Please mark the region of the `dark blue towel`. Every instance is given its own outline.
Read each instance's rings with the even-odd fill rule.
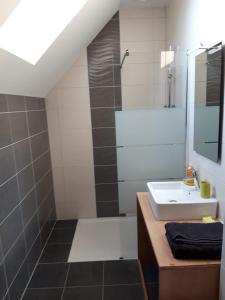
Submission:
[[[221,223],[202,224],[198,223],[168,223],[165,225],[166,231],[166,235],[173,254],[175,258],[184,259],[220,259],[222,250],[223,226]]]

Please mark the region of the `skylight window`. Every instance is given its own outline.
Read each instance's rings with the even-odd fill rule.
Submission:
[[[35,65],[42,56],[52,44],[55,40],[85,4],[89,0],[21,0],[12,13],[5,22],[0,29],[0,47],[5,50],[13,54],[34,65]]]

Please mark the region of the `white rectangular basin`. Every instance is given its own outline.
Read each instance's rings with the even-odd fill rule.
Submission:
[[[182,181],[172,181],[170,182],[151,182],[147,183],[148,190],[150,193],[150,202],[153,212],[155,216],[158,220],[198,220],[205,216],[211,216],[216,219],[217,211],[217,200],[214,198],[205,199],[201,198],[199,190],[197,190],[194,188],[186,188]]]

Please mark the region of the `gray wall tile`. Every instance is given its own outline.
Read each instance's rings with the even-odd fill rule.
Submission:
[[[92,125],[93,128],[100,127],[115,127],[115,113],[114,108],[97,108],[95,109],[91,109],[91,113]]]
[[[26,244],[29,250],[32,245],[37,237],[39,233],[39,223],[37,215],[35,214],[34,216],[27,225],[25,229],[25,236]]]
[[[7,114],[0,114],[0,148],[8,145],[11,144],[12,141],[10,129],[10,124],[9,115]]]
[[[23,223],[25,227],[26,225],[33,215],[36,210],[37,210],[36,195],[35,191],[33,190],[23,201],[21,204],[21,209],[22,211]]]
[[[116,183],[112,184],[100,184],[96,185],[96,197],[97,201],[103,202],[114,201],[118,201],[118,184]]]
[[[1,224],[0,229],[0,233],[2,244],[3,254],[5,255],[12,245],[18,236],[22,231],[23,227],[21,214],[20,207],[17,207],[3,223]]]
[[[3,183],[15,174],[15,164],[13,151],[13,147],[9,146],[10,147],[4,148],[1,150],[0,151],[0,185]]]
[[[44,98],[32,97],[25,97],[25,99],[26,107],[28,111],[31,110],[45,110],[45,100]]]
[[[28,137],[28,130],[27,126],[26,113],[24,112],[20,112],[22,113],[14,113],[10,114],[11,127],[12,131],[12,137],[14,142],[15,142],[19,141]]]
[[[116,144],[116,135],[115,128],[98,128],[92,130],[93,138],[93,146],[96,147],[111,146],[115,146]]]
[[[9,286],[11,284],[13,280],[21,265],[21,262],[24,260],[26,253],[25,243],[23,233],[16,241],[14,245],[9,252],[5,259],[6,274]]]
[[[34,181],[33,174],[32,166],[31,165],[27,167],[22,171],[18,174],[18,180],[19,188],[20,198],[23,199],[26,194],[32,189],[34,185]]]
[[[7,112],[8,110],[7,104],[6,97],[4,94],[0,94],[0,112]]]
[[[0,222],[5,218],[7,217],[10,212],[19,202],[19,195],[17,181],[15,176],[14,178],[7,182],[7,183],[0,187],[0,208],[1,206],[0,213]]]
[[[51,167],[50,158],[50,154],[49,152],[42,156],[34,162],[34,168],[35,182],[37,182],[49,171]]]
[[[119,207],[118,202],[97,202],[97,211],[98,217],[109,217],[118,216],[119,214]]]
[[[15,155],[16,161],[16,165],[17,171],[19,171],[29,164],[31,163],[31,154],[29,141],[28,139],[21,142],[16,143],[14,146]]]
[[[36,134],[45,130],[47,130],[47,123],[46,112],[44,111],[29,111],[28,114],[28,123],[30,135],[32,135]]]
[[[40,160],[35,161],[35,168],[37,179],[41,178],[46,168],[51,169],[49,153],[45,156],[41,155],[49,148],[48,133],[38,135],[31,138],[31,145],[28,136],[28,126],[27,117],[29,117],[29,126],[32,135],[47,129],[47,125],[44,99],[26,97],[26,102],[23,96],[0,95],[0,112],[6,111],[10,108],[9,113],[0,113],[0,149],[0,181],[0,251],[3,246],[5,256],[0,252],[0,299],[6,291],[3,264],[5,267],[8,281],[11,286],[7,292],[13,300],[19,299],[26,285],[44,245],[43,242],[47,239],[53,225],[54,225],[55,211],[54,194],[49,192],[52,188],[51,172],[45,181],[46,188],[43,184],[37,187],[39,202],[44,204],[41,209],[41,214],[45,217],[42,221],[42,225],[44,229],[40,234],[38,217],[39,213],[33,175],[32,165],[31,146],[34,160],[41,154]],[[27,253],[26,251],[30,251],[24,265],[21,264]],[[22,198],[30,191],[32,192],[24,199]]]
[[[101,183],[116,183],[117,181],[117,166],[95,166],[95,180],[96,184]]]
[[[90,88],[90,102],[91,108],[104,107],[114,107],[115,103],[114,98],[115,98],[114,93],[114,87],[100,87],[98,88]]]
[[[123,109],[122,108],[121,85],[120,53],[119,13],[116,13],[99,34],[95,38],[91,44],[87,47],[90,94],[92,125],[93,146],[95,169],[95,183],[101,183],[106,182],[108,183],[115,182],[115,186],[106,189],[96,186],[96,200],[98,205],[97,214],[102,217],[118,215],[118,205],[106,205],[102,204],[100,208],[98,203],[102,198],[105,201],[118,200],[117,173],[117,159],[115,145],[116,147],[115,116],[115,112]],[[113,166],[105,166],[107,165],[115,165]]]
[[[24,98],[23,96],[13,95],[6,95],[7,100],[8,104],[9,111],[25,111],[25,103]]]
[[[94,164],[97,165],[116,165],[117,161],[116,147],[103,147],[101,148],[94,148]]]
[[[48,150],[49,150],[49,141],[48,132],[44,132],[31,138],[31,143],[32,155],[33,159],[35,159]]]
[[[40,205],[42,201],[43,201],[45,197],[50,191],[53,187],[52,173],[50,172],[47,174],[46,174],[38,184],[36,187],[37,197],[37,201],[39,206]]]

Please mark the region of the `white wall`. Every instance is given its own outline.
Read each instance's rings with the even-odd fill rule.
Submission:
[[[86,4],[56,40],[36,65],[36,67],[1,49],[0,50],[0,93],[18,94],[45,97],[67,70],[71,67],[78,57],[80,51],[85,48],[119,8],[119,0],[89,0]],[[0,0],[0,25],[2,24],[11,11],[20,0]]]
[[[57,216],[58,219],[82,218],[96,217],[95,185],[94,176],[93,150],[92,147],[92,137],[89,88],[88,79],[87,54],[85,49],[78,60],[51,92],[47,98],[47,114],[49,130],[51,152],[55,193]]]
[[[160,69],[161,59],[161,51],[165,51],[166,40],[165,33],[165,8],[159,8],[151,9],[149,8],[122,8],[120,11],[120,28],[121,50],[121,60],[127,48],[131,54],[126,59],[122,69],[122,98],[123,110],[127,110],[154,107],[164,107],[166,99],[165,70]]]
[[[225,4],[225,0],[171,0],[167,13],[168,22],[167,25],[167,41],[175,47],[179,47],[182,49],[197,49],[202,41],[207,46],[211,46],[221,41],[225,43],[225,17],[224,19]],[[223,147],[222,160],[221,164],[217,164],[199,155],[193,150],[194,114],[194,83],[195,79],[194,72],[194,63],[195,55],[199,53],[197,51],[189,56],[188,65],[189,69],[188,108],[188,160],[187,164],[194,166],[200,173],[201,179],[207,179],[212,183],[214,191],[219,202],[219,214],[222,219],[224,217],[225,209],[225,120],[223,127]],[[224,256],[222,271],[222,279],[225,278],[225,258]],[[221,299],[225,299],[225,294],[224,279],[223,281],[222,288],[223,294]]]

